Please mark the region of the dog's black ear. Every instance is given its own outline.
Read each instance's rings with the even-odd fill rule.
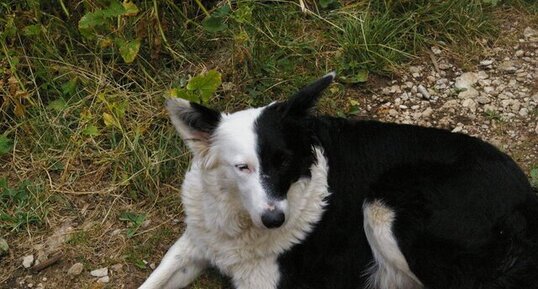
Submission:
[[[311,83],[304,87],[291,98],[286,102],[286,111],[285,115],[294,116],[304,116],[308,114],[316,104],[323,91],[330,85],[336,76],[336,72],[332,72],[327,74],[321,78]]]
[[[193,152],[196,155],[204,155],[208,150],[210,143],[210,138],[215,129],[218,125],[221,119],[221,113],[196,103],[190,102],[180,98],[174,98],[166,100],[166,106],[173,124],[185,142]]]

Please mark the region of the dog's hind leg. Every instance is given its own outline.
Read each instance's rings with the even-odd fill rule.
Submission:
[[[395,212],[378,200],[369,202],[365,202],[363,206],[364,222],[364,230],[374,256],[375,262],[372,267],[368,270],[369,279],[367,288],[372,289],[422,289],[423,285],[411,271],[405,258],[399,248],[398,244],[392,231],[392,226],[395,219]]]
[[[197,248],[193,244],[186,235],[183,235],[167,252],[159,265],[149,277],[138,289],[176,289],[185,287],[191,283],[207,266],[208,262],[200,257],[201,255]]]

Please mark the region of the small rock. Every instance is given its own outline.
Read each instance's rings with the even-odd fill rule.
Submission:
[[[433,111],[433,109],[429,107],[425,109],[422,113],[422,117],[430,117],[432,115]]]
[[[395,109],[390,109],[388,112],[389,115],[393,117],[395,117],[399,114],[398,113]]]
[[[487,87],[483,87],[485,88],[483,89],[485,93],[490,94],[494,92],[495,91],[494,87],[489,86],[485,86]]]
[[[28,255],[24,257],[23,256],[23,261],[22,266],[23,264],[24,268],[29,268],[33,265],[34,261],[34,255]]]
[[[100,278],[96,281],[99,283],[108,283],[110,280],[109,276],[104,276]]]
[[[456,78],[455,87],[458,89],[468,89],[472,87],[478,80],[479,79],[477,73],[467,72]]]
[[[446,63],[440,63],[438,66],[440,70],[447,70],[451,68],[452,66],[450,64]]]
[[[409,70],[412,74],[418,73],[417,74],[421,72],[424,69],[420,66],[411,66],[410,65]]]
[[[148,219],[146,220],[141,224],[141,228],[148,228],[151,223],[151,221],[152,220]]]
[[[465,107],[469,108],[471,111],[475,111],[476,109],[476,103],[473,99],[467,98],[462,102],[462,106]]]
[[[457,100],[453,99],[454,100],[449,100],[443,104],[442,108],[446,108],[448,109],[457,107],[459,105]]]
[[[493,105],[488,104],[484,106],[484,111],[489,112],[495,112],[497,111],[497,107]]]
[[[477,98],[477,102],[480,104],[487,104],[491,102],[492,101],[488,98],[484,96],[481,96]]]
[[[524,51],[523,50],[519,50],[515,52],[515,56],[518,57],[520,57],[524,55]]]
[[[487,59],[489,60],[484,60],[480,61],[480,65],[483,66],[487,66],[491,65],[494,61],[493,59]]]
[[[502,71],[508,73],[513,73],[517,71],[517,69],[514,65],[514,63],[510,60],[506,60],[501,63],[498,68]]]
[[[9,250],[9,246],[7,242],[4,238],[0,238],[0,256],[7,254]]]
[[[463,99],[475,98],[476,97],[479,95],[479,92],[475,89],[471,87],[468,88],[468,89],[458,94],[458,98]]]
[[[123,264],[119,263],[117,264],[115,264],[111,266],[111,270],[118,272],[122,270],[123,268]]]
[[[457,133],[462,131],[463,129],[463,127],[459,126],[455,127],[452,131],[453,133]]]
[[[488,78],[489,77],[487,73],[486,72],[481,70],[482,71],[479,71],[477,75],[480,80],[483,80]]]
[[[523,32],[524,37],[526,38],[530,38],[534,36],[536,36],[538,35],[538,31],[530,27],[526,27]]]
[[[102,268],[96,269],[90,272],[91,275],[95,277],[103,277],[108,275],[108,269],[109,268],[106,267]]]
[[[436,55],[440,55],[442,52],[440,48],[436,46],[432,46],[431,48],[432,52]]]
[[[523,117],[526,117],[528,114],[528,109],[526,108],[521,108],[519,111],[519,115]]]
[[[84,267],[82,263],[76,263],[70,267],[67,273],[68,275],[72,275],[74,276],[78,275],[82,273]]]
[[[431,96],[428,91],[423,85],[419,85],[418,88],[417,86],[418,92],[420,92],[424,98],[429,99],[431,98]]]

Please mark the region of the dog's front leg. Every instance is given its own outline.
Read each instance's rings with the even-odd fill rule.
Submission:
[[[207,267],[208,263],[205,259],[202,258],[200,252],[185,233],[180,239],[178,239],[165,255],[159,265],[149,277],[138,289],[176,289],[185,287],[189,284]]]
[[[277,263],[275,258],[265,258],[267,259],[258,260],[251,262],[246,262],[233,269],[233,281],[236,289],[276,289],[280,278],[280,275]]]

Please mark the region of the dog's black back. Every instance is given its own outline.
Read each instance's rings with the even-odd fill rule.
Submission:
[[[365,201],[379,199],[396,212],[397,217],[392,229],[410,268],[426,287],[434,289],[453,288],[538,288],[538,244],[537,232],[538,202],[525,175],[509,157],[492,146],[476,138],[443,130],[406,125],[389,124],[372,121],[355,121],[329,117],[307,117],[300,120],[294,118],[295,140],[299,132],[297,122],[301,123],[301,132],[309,135],[313,145],[322,145],[329,163],[329,189],[331,193],[324,216],[309,237],[279,258],[282,276],[280,288],[316,288],[355,289],[365,285],[367,275],[362,274],[373,260],[363,229],[363,214],[360,209]]]

